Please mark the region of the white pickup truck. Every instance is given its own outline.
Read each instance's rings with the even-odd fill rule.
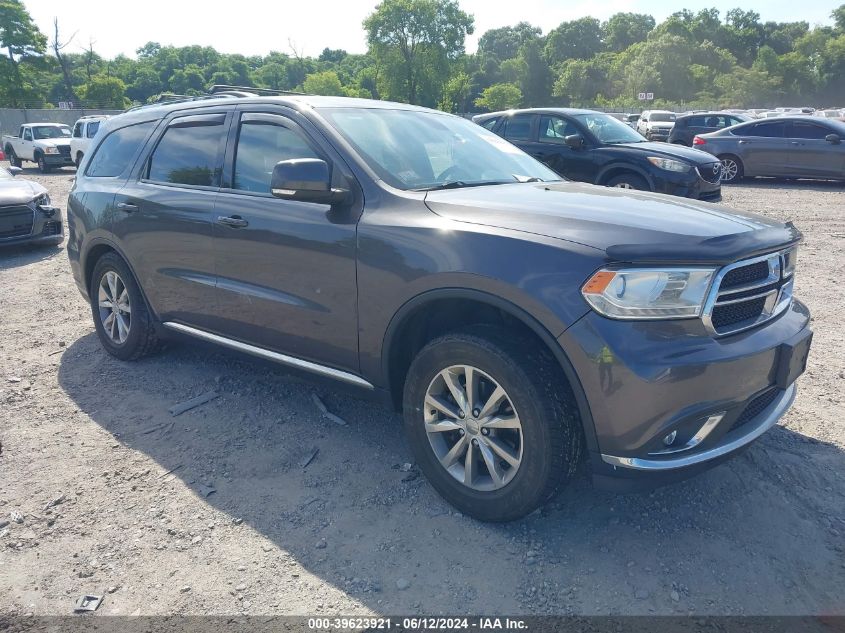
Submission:
[[[29,123],[21,125],[18,136],[4,135],[2,139],[2,147],[12,166],[20,167],[23,160],[37,163],[41,173],[48,173],[55,167],[60,167],[73,165],[70,149],[71,130],[69,126],[57,123]]]

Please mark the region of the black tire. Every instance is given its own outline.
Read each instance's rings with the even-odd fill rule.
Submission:
[[[412,361],[406,378],[403,397],[405,430],[418,465],[436,490],[450,503],[463,513],[483,521],[499,522],[513,520],[529,514],[553,497],[575,472],[581,457],[583,442],[577,409],[562,373],[551,355],[530,341],[516,340],[512,333],[502,328],[480,325],[440,337],[427,344]],[[425,426],[425,406],[426,394],[435,377],[445,368],[463,364],[470,365],[487,374],[505,390],[521,422],[522,442],[521,462],[512,478],[502,487],[492,490],[476,490],[459,481],[442,465],[429,441]]]
[[[734,184],[742,180],[744,173],[744,167],[741,160],[736,155],[725,154],[718,157],[721,162],[723,167],[722,172],[722,177],[721,182],[724,184]],[[735,169],[731,167],[732,163]]]
[[[642,177],[636,174],[630,172],[626,172],[613,177],[607,181],[606,186],[611,187],[631,189],[643,191],[650,191],[651,188],[646,180]]]
[[[43,154],[39,153],[35,157],[39,169],[42,174],[47,174],[51,172],[51,167],[47,164]]]
[[[7,155],[11,166],[20,168],[23,165],[21,160],[10,146],[7,150]]]
[[[76,157],[75,164],[76,168],[78,169],[82,161],[84,155],[82,152],[78,152]]]
[[[153,321],[144,298],[136,281],[125,261],[115,253],[107,253],[98,260],[93,270],[89,290],[90,303],[96,331],[102,345],[110,354],[121,360],[136,360],[154,351],[159,345]],[[115,341],[107,332],[104,325],[99,304],[99,290],[102,279],[110,272],[115,272],[127,292],[131,309],[127,336],[122,342]]]

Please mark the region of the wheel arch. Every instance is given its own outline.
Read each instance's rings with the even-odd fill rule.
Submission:
[[[596,184],[605,185],[613,177],[627,173],[632,173],[641,177],[647,182],[651,190],[654,191],[654,181],[647,171],[636,165],[625,163],[613,163],[603,168],[596,178]]]
[[[578,411],[581,425],[588,450],[594,450],[598,445],[591,412],[585,391],[572,364],[552,333],[536,318],[520,306],[500,297],[483,291],[466,288],[445,288],[424,292],[407,301],[392,318],[385,333],[382,349],[382,371],[383,381],[395,407],[401,408],[402,390],[409,366],[415,354],[426,342],[439,335],[436,319],[439,309],[446,305],[458,305],[478,311],[474,313],[475,319],[466,320],[458,319],[453,326],[465,326],[474,323],[487,323],[489,315],[497,313],[503,316],[505,322],[515,328],[515,336],[521,331],[529,332],[542,347],[552,355],[572,391]]]
[[[89,245],[86,249],[80,263],[83,271],[83,278],[87,296],[91,297],[92,276],[97,263],[105,254],[113,252],[123,260],[129,269],[137,284],[142,297],[150,314],[157,320],[157,313],[150,302],[130,260],[117,245],[110,241],[101,238]]]

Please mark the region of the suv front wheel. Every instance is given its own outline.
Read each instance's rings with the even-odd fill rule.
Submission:
[[[562,378],[547,354],[529,341],[516,341],[504,330],[488,326],[477,327],[434,339],[421,350],[411,364],[404,388],[404,418],[406,430],[417,463],[437,491],[463,513],[485,521],[509,521],[530,513],[551,498],[576,470],[580,456],[582,442],[578,419]]]

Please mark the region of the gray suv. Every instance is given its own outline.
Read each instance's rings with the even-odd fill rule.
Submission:
[[[134,360],[154,350],[163,336],[187,335],[342,382],[388,400],[403,411],[405,431],[416,460],[434,487],[461,511],[483,520],[511,520],[535,510],[567,482],[586,458],[596,484],[618,488],[651,486],[687,476],[735,453],[770,428],[790,406],[810,348],[809,310],[791,295],[800,233],[790,224],[666,196],[567,182],[502,138],[462,118],[408,105],[336,97],[209,98],[138,109],[105,122],[92,151],[84,158],[69,199],[69,259],[78,286],[89,302],[102,347],[121,360]]]

